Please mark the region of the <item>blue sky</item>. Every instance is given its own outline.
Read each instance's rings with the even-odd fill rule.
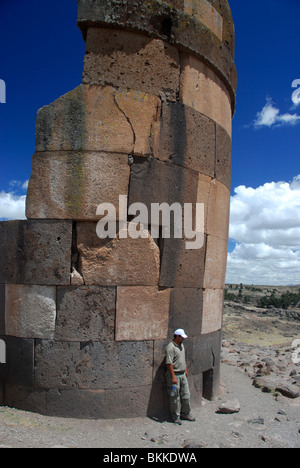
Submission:
[[[300,95],[294,94],[300,87],[299,25],[300,0],[229,0],[234,19],[236,32],[236,62],[238,73],[237,106],[233,124],[231,221],[227,281],[260,284],[300,284]],[[0,218],[17,218],[22,216],[26,189],[31,169],[31,158],[34,152],[34,129],[37,110],[80,84],[84,57],[84,42],[76,25],[77,11],[77,0],[53,0],[49,1],[29,0],[0,0],[0,78],[6,82],[6,104],[0,104]],[[298,88],[291,88],[294,81]]]

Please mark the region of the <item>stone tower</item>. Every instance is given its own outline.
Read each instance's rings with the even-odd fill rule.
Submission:
[[[166,394],[164,356],[165,348],[176,328],[184,328],[189,336],[186,345],[193,405],[200,405],[202,396],[212,399],[219,387],[220,344],[228,236],[231,162],[231,122],[235,104],[236,72],[234,61],[234,28],[227,0],[78,0],[78,23],[86,43],[82,84],[38,112],[36,126],[36,146],[27,198],[27,221],[0,222],[0,339],[5,342],[7,362],[0,365],[0,403],[49,415],[100,418],[128,417],[163,414],[168,411],[168,399]],[[97,234],[97,224],[101,217],[97,211],[98,204],[107,203],[115,207],[117,221],[128,227],[133,215],[119,206],[120,194],[128,200],[128,206],[141,202],[150,210],[153,203],[204,204],[204,241],[201,249],[186,249],[186,238],[164,238],[164,221],[160,219],[157,226],[158,238],[151,237],[151,218],[147,230],[137,239],[122,235],[118,229],[115,237],[101,240]]]

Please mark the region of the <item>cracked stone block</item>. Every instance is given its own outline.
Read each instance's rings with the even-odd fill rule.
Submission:
[[[133,150],[134,136],[129,123],[116,104],[114,97],[117,90],[111,87],[81,85],[63,96],[49,105],[42,108],[38,111],[36,126],[36,152],[53,151],[80,151],[91,150],[129,153]]]
[[[154,159],[135,158],[131,170],[130,176],[129,205],[137,202],[145,204],[150,215],[151,211],[151,204],[158,203],[166,203],[170,206],[174,203],[179,203],[183,211],[184,203],[190,203],[194,204],[197,202],[198,186],[198,174],[194,171],[174,165],[168,162],[161,161]]]
[[[114,152],[128,154],[149,155],[151,151],[152,126],[159,120],[161,103],[160,98],[141,91],[115,88],[108,86],[81,85],[38,111],[36,126],[36,152],[53,151],[93,151]]]
[[[176,94],[178,90],[180,70],[179,55],[177,49],[159,39],[150,38],[133,32],[103,28],[96,28],[90,27],[87,32],[86,47],[86,53],[84,62],[83,79],[83,84],[109,84],[116,87],[130,88],[159,96],[164,95],[168,100],[176,101]]]
[[[155,131],[154,136],[154,156],[161,160],[173,162],[174,164],[194,170],[201,173],[214,177],[215,169],[215,148],[216,146],[215,123],[206,116],[186,105],[181,103],[167,103],[165,102],[162,107],[161,123],[158,129],[154,127]]]
[[[54,152],[36,153],[33,158],[33,164],[31,177],[28,188],[26,213],[28,218],[33,218],[87,220],[99,220],[99,216],[96,214],[98,205],[102,203],[110,203],[114,205],[118,218],[119,194],[127,195],[128,189],[130,169],[128,163],[128,155],[97,153],[99,152],[80,152],[62,151]]]
[[[19,285],[7,284],[5,294],[5,330],[7,335],[23,338],[39,338],[50,339],[54,338],[54,334],[56,315],[56,287],[29,285]]]
[[[145,93],[141,91],[127,90],[119,89],[115,94],[115,100],[121,110],[124,114],[131,126],[134,136],[134,143],[133,154],[139,156],[149,155],[152,154],[152,149],[151,145],[154,128],[159,128],[160,124],[161,100],[157,96]]]
[[[48,285],[66,285],[70,284],[71,247],[72,241],[72,221],[46,220],[31,220],[29,221],[9,221],[0,223],[0,236],[1,240],[0,249],[0,283]]]
[[[159,248],[151,237],[148,231],[144,231],[145,238],[132,239],[127,233],[127,238],[121,238],[121,230],[115,239],[100,239],[96,233],[97,223],[77,223],[77,246],[79,254],[79,270],[83,278],[86,285],[100,285],[105,286],[124,285],[140,285],[149,286],[158,284],[160,263],[160,255]],[[124,226],[129,229],[129,223]]]
[[[159,290],[154,287],[117,287],[117,304],[116,327],[116,341],[135,341],[163,339],[167,337],[168,333],[169,310],[170,298],[170,290]]]

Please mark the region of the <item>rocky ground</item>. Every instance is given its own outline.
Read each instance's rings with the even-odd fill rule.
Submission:
[[[195,423],[184,421],[182,426],[176,426],[167,421],[160,422],[146,418],[107,420],[79,420],[48,417],[4,407],[0,408],[0,448],[48,447],[77,448],[143,448],[151,450],[186,448],[300,448],[300,364],[295,364],[292,358],[293,350],[292,343],[296,338],[300,339],[300,323],[297,314],[290,315],[283,311],[258,310],[253,303],[246,305],[242,302],[226,302],[224,320],[222,350],[222,386],[219,398],[212,402],[204,401],[201,408],[194,408],[193,412],[197,419]]]

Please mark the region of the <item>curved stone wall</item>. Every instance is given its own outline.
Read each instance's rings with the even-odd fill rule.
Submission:
[[[164,359],[165,348],[176,328],[184,328],[189,336],[186,345],[193,405],[200,405],[202,396],[213,398],[219,387],[220,345],[228,237],[231,161],[231,123],[235,102],[236,74],[234,63],[234,30],[228,2],[220,0],[118,1],[78,0],[78,23],[86,43],[82,84],[38,112],[36,126],[36,146],[27,198],[27,221],[0,223],[0,337],[6,344],[7,364],[0,364],[0,400],[3,404],[46,414],[71,417],[113,418],[164,414],[168,412]],[[154,227],[150,216],[152,204],[175,204],[204,204],[203,247],[190,250],[186,248],[186,238],[163,238],[163,219]],[[97,224],[100,218],[97,208],[102,202],[114,205],[118,226],[115,238],[100,239],[97,234]],[[137,239],[127,236],[133,217],[127,206],[119,205],[121,195],[129,204],[143,203],[149,215],[147,230]]]

